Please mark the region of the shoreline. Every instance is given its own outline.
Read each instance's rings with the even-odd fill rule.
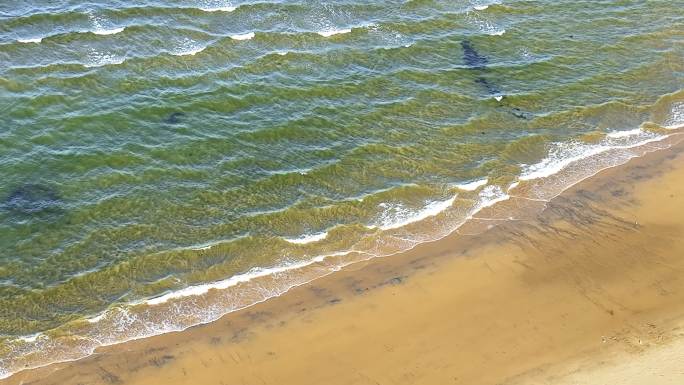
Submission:
[[[602,141],[594,143],[555,143],[560,150],[567,146],[580,146],[582,153],[580,157],[554,159],[551,154],[539,163],[527,166],[517,181],[509,185],[505,191],[499,186],[479,183],[473,190],[468,183],[463,191],[471,202],[471,207],[454,202],[459,194],[443,202],[434,201],[401,226],[377,227],[382,232],[374,239],[360,239],[361,249],[354,248],[341,252],[330,252],[313,258],[265,268],[258,268],[220,281],[192,286],[142,301],[114,306],[95,316],[77,322],[75,329],[57,329],[18,338],[23,344],[8,346],[13,352],[22,351],[22,355],[3,359],[15,368],[26,362],[24,371],[54,364],[79,360],[94,354],[97,349],[184,330],[217,321],[222,317],[280,296],[297,287],[306,285],[354,264],[409,252],[422,244],[436,242],[454,235],[475,235],[488,231],[492,224],[519,218],[530,218],[543,210],[547,203],[565,191],[607,169],[620,166],[632,159],[667,148],[673,137],[678,137],[681,127],[671,127],[664,133],[659,134],[641,129],[608,133]],[[35,356],[61,356],[58,360],[42,358],[42,364],[31,361]],[[179,316],[177,320],[163,319],[168,310]],[[126,330],[120,334],[100,333],[101,329]],[[431,211],[435,202],[443,207],[427,216],[422,211]],[[9,375],[0,372],[0,381],[21,371],[14,371]],[[138,319],[138,313],[148,313],[145,319]],[[160,308],[138,309],[145,306]]]
[[[541,245],[549,247],[543,237],[533,232],[540,231],[529,223],[538,223],[547,224],[558,221],[571,220],[558,228],[559,234],[578,224],[591,227],[602,221],[615,221],[619,234],[608,234],[620,237],[633,236],[633,229],[618,215],[607,215],[603,211],[615,211],[623,215],[621,204],[630,209],[634,209],[629,201],[630,192],[621,192],[616,195],[602,191],[597,186],[613,183],[624,185],[635,183],[639,185],[645,184],[662,173],[661,166],[653,166],[654,159],[667,160],[671,163],[677,160],[683,146],[680,142],[675,148],[649,153],[640,158],[633,159],[624,165],[602,170],[597,177],[591,177],[578,183],[559,196],[550,206],[559,206],[560,215],[548,208],[534,218],[521,220],[528,232],[517,229],[518,225],[510,222],[502,223],[497,228],[471,236],[467,235],[468,229],[460,230],[441,240],[419,245],[407,252],[396,255],[391,258],[378,258],[348,266],[337,273],[318,279],[314,282],[294,288],[281,296],[226,315],[215,322],[191,328],[181,332],[175,332],[97,349],[96,355],[74,362],[51,365],[46,367],[21,372],[0,383],[16,383],[30,379],[35,379],[43,384],[41,374],[51,373],[50,378],[62,378],[61,383],[71,383],[75,376],[89,376],[87,383],[107,383],[106,378],[98,368],[102,365],[123,366],[125,361],[130,363],[123,376],[115,375],[122,383],[157,383],[151,378],[143,376],[141,372],[153,372],[159,368],[166,373],[177,373],[178,367],[193,361],[193,357],[187,356],[188,345],[204,354],[216,354],[215,350],[221,348],[239,349],[241,345],[246,344],[264,347],[265,339],[273,341],[277,335],[281,341],[291,341],[287,345],[297,344],[295,337],[284,338],[279,333],[292,328],[301,334],[311,333],[307,328],[320,329],[325,327],[332,328],[339,326],[343,331],[352,326],[352,330],[358,335],[372,336],[372,328],[367,329],[350,321],[347,315],[345,328],[340,326],[344,324],[345,316],[338,314],[334,316],[327,313],[339,313],[338,309],[348,306],[357,309],[368,311],[368,307],[373,308],[387,308],[391,305],[405,307],[407,303],[416,303],[419,308],[427,306],[427,314],[437,315],[438,309],[444,310],[444,302],[454,300],[453,295],[446,295],[437,289],[445,287],[431,287],[432,293],[439,297],[439,300],[421,298],[429,304],[422,305],[420,300],[413,301],[409,298],[420,297],[421,291],[437,284],[432,282],[435,276],[443,277],[436,282],[449,282],[461,277],[467,283],[462,288],[455,282],[453,290],[476,296],[459,298],[457,309],[472,309],[479,312],[478,306],[484,306],[477,301],[478,293],[474,289],[486,290],[488,286],[473,281],[471,277],[463,275],[462,268],[471,269],[472,277],[478,277],[484,280],[483,273],[491,274],[497,271],[492,267],[498,264],[523,269],[514,272],[513,276],[503,275],[497,278],[515,278],[510,285],[527,274],[534,276],[540,274],[538,265],[529,263],[520,258],[530,259],[534,253],[524,248],[530,255],[523,254],[513,261],[492,257],[505,251],[504,255],[516,251],[515,241],[510,238],[513,233],[518,238],[537,242]],[[563,203],[571,198],[590,202],[593,195],[601,197],[599,210],[591,210],[587,213],[573,211],[573,207],[564,207]],[[428,331],[446,327],[437,320],[445,321],[438,316],[427,319],[417,317],[414,322],[421,322],[424,329]],[[426,332],[409,328],[413,333],[400,333],[411,337],[416,345],[435,340],[424,337]],[[618,309],[601,309],[609,319],[622,310]],[[516,309],[512,308],[505,312],[509,321],[516,321]],[[142,367],[132,371],[130,361],[148,363]],[[545,272],[561,275],[563,264]],[[548,298],[539,298],[537,305],[552,306]],[[455,330],[441,330],[439,334],[449,339]],[[481,353],[493,354],[489,349],[493,346],[486,346],[475,349]],[[474,218],[481,222],[491,222],[496,219],[495,214],[486,219]],[[632,179],[620,177],[620,172],[632,172]],[[312,327],[314,321],[306,322],[307,316],[320,322],[320,326]],[[537,251],[539,261],[546,262],[548,257]],[[534,277],[534,278],[546,284],[549,276]],[[509,294],[508,301],[523,301],[518,297]],[[268,370],[267,373],[275,373],[286,369],[286,365],[278,369]],[[462,324],[477,329],[475,325],[468,324],[468,319],[461,319]],[[225,371],[216,369],[215,376],[226,376]],[[363,350],[363,346],[349,347],[347,351]],[[589,302],[595,307],[600,305],[606,308],[602,301]],[[508,339],[516,340],[509,332],[501,334]],[[558,362],[564,362],[573,358],[567,354]],[[582,270],[585,275],[597,274],[591,270]],[[614,272],[605,272],[612,279],[616,279]],[[627,200],[613,206],[612,200]],[[396,295],[404,295],[401,300],[391,300]],[[623,316],[633,322],[631,313]],[[406,323],[399,323],[396,328],[406,327]],[[293,371],[299,367],[288,362]],[[145,382],[136,382],[138,377],[145,378]],[[519,365],[516,375],[524,372]],[[332,351],[346,351],[337,346]],[[332,338],[338,344],[343,342],[337,338]],[[587,198],[582,191],[592,193]],[[158,357],[161,351],[174,353],[164,354]],[[504,371],[509,379],[514,375]],[[587,301],[589,294],[581,293]],[[473,333],[463,335],[471,339]],[[674,154],[675,160],[666,158]],[[527,293],[529,286],[520,293]],[[226,333],[231,337],[225,342]],[[506,307],[501,303],[497,303],[498,307]],[[625,269],[619,265],[611,267]],[[489,298],[493,302],[502,300]],[[495,383],[483,381],[474,383]],[[413,383],[407,380],[399,383]],[[623,186],[621,190],[614,191],[629,190]],[[583,277],[574,277],[582,281]],[[471,306],[462,306],[468,302]],[[294,322],[297,326],[288,326]],[[316,339],[309,342],[323,341]],[[668,327],[658,325],[661,329]],[[537,308],[531,306],[530,311]],[[456,318],[458,314],[450,314]],[[180,354],[176,350],[186,352]],[[298,305],[300,310],[294,310]],[[601,316],[601,322],[606,322]],[[288,373],[293,376],[298,373]],[[608,255],[613,251],[607,250]],[[680,313],[675,320],[684,313]],[[441,347],[449,351],[448,347]],[[560,339],[564,336],[555,336]],[[640,242],[645,240],[635,239]]]

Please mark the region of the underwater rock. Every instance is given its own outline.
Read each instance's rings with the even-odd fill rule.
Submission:
[[[495,86],[489,82],[486,78],[482,77],[478,77],[475,81],[476,83],[480,84],[487,90],[488,94],[493,95],[495,95],[500,94],[500,90]]]
[[[470,41],[466,39],[460,42],[463,50],[463,61],[469,68],[474,69],[484,69],[488,63],[488,59],[482,55],[475,49]]]
[[[62,200],[57,190],[49,186],[40,184],[24,184],[14,189],[2,203],[2,208],[16,213],[27,214],[34,214],[43,212],[58,211],[61,205]]]
[[[532,117],[530,113],[523,111],[520,109],[516,107],[514,107],[510,112],[511,114],[520,119],[528,120]]]
[[[177,124],[181,122],[181,118],[185,116],[186,115],[182,112],[172,112],[164,121],[165,123],[172,124]]]

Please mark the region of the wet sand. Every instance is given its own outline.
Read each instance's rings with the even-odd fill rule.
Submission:
[[[0,384],[220,384],[598,384],[683,384],[684,330],[684,144],[677,135],[671,149],[650,153],[627,164],[604,171],[566,191],[528,219],[501,221],[488,219],[474,222],[474,226],[498,225],[484,233],[470,236],[468,226],[442,240],[418,246],[409,252],[353,265],[339,272],[294,289],[284,295],[221,318],[217,322],[173,333],[99,349],[97,354],[82,360],[23,372],[4,380]]]

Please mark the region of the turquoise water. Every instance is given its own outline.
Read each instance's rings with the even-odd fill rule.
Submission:
[[[320,275],[311,272],[293,278],[291,271],[331,254],[342,265],[349,250],[373,256],[400,250],[450,231],[480,207],[504,198],[511,183],[549,176],[578,159],[606,150],[655,140],[684,121],[684,4],[671,1],[336,1],[223,2],[217,1],[9,1],[0,3],[0,252],[0,377],[21,368],[86,355],[95,346],[187,327],[284,291],[294,283]],[[150,309],[168,299],[192,298],[193,308],[180,307],[185,318],[175,323]],[[210,282],[218,289],[234,288],[217,302],[199,302]],[[276,274],[268,289],[256,292],[244,282]],[[410,226],[445,215],[434,232]],[[158,328],[141,325],[153,319]]]

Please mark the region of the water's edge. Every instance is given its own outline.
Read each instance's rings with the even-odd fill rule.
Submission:
[[[540,163],[528,166],[517,181],[504,188],[478,181],[460,187],[467,194],[471,190],[476,192],[474,203],[470,208],[453,206],[454,199],[430,204],[411,221],[381,229],[381,234],[372,240],[357,243],[353,249],[278,266],[253,270],[218,282],[194,286],[136,303],[113,306],[97,316],[69,324],[68,329],[62,328],[16,339],[0,360],[0,380],[23,370],[36,368],[55,363],[77,360],[91,355],[97,347],[117,344],[129,341],[182,330],[215,321],[225,315],[281,295],[298,286],[304,285],[355,263],[405,252],[422,243],[436,241],[453,233],[474,234],[486,231],[499,221],[521,218],[542,211],[548,202],[569,188],[607,169],[623,165],[633,158],[670,147],[672,142],[681,140],[681,123],[665,125],[666,131],[655,132],[641,128],[629,131],[610,133],[600,142],[592,144],[560,144]],[[325,238],[328,234],[315,234],[308,240],[294,240],[294,242],[315,242]],[[581,149],[563,150],[563,146],[581,146]]]

